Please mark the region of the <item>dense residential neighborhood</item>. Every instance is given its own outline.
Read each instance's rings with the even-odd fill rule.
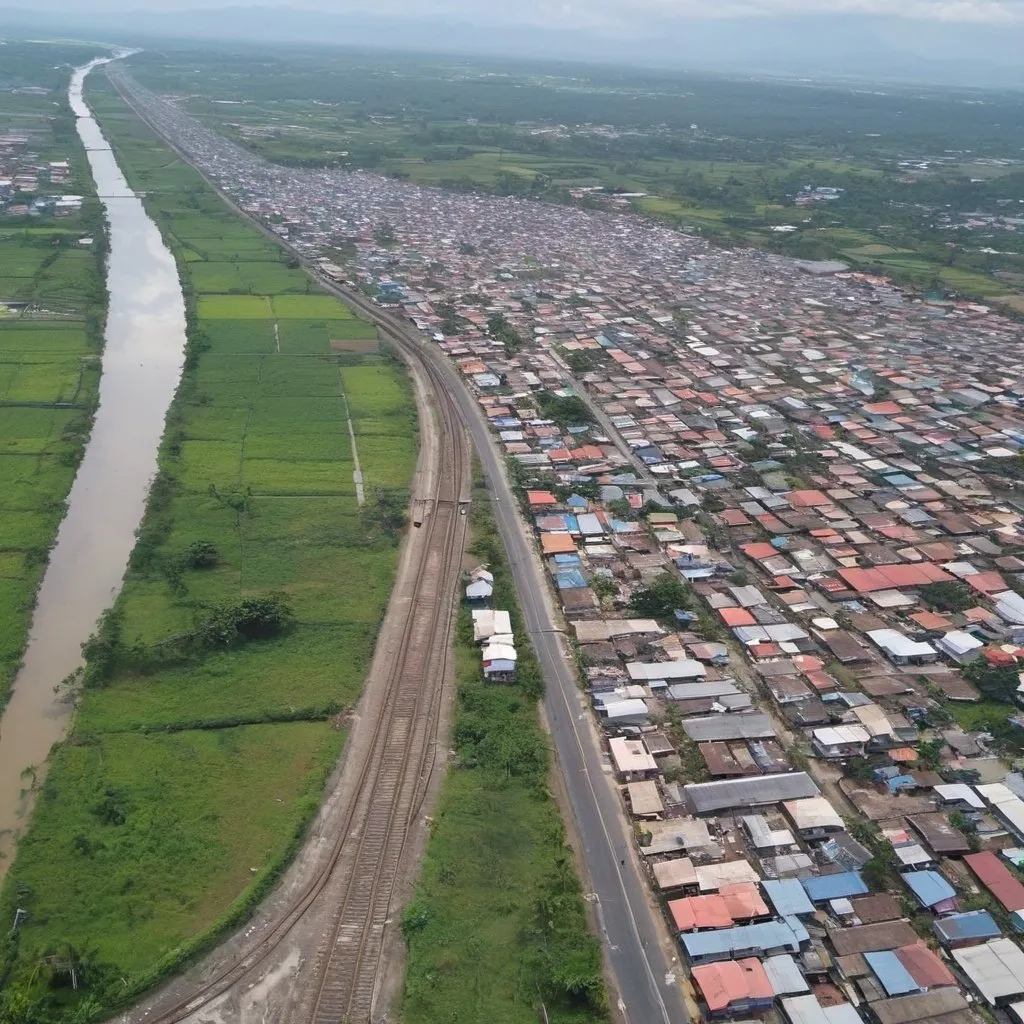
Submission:
[[[406,317],[459,367],[505,454],[569,637],[642,863],[679,949],[695,1009],[706,1019],[759,1017],[805,1024],[1024,1021],[1024,777],[1016,760],[1024,753],[1024,338],[1020,324],[977,302],[910,295],[877,276],[745,250],[728,250],[628,215],[539,206],[524,200],[444,193],[372,175],[271,168],[184,118],[173,105],[150,96],[148,107],[235,200],[337,279],[354,283]],[[490,607],[491,581],[484,565],[464,581],[485,670],[498,684],[516,675],[508,613]]]

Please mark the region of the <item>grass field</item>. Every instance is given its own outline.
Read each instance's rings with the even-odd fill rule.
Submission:
[[[109,1006],[151,983],[249,908],[276,876],[319,801],[325,774],[342,747],[334,716],[357,700],[395,573],[398,541],[380,534],[357,506],[342,389],[348,397],[365,485],[405,495],[417,455],[416,408],[402,364],[389,355],[336,354],[330,342],[339,337],[375,339],[376,331],[328,295],[310,293],[309,279],[231,212],[132,115],[104,81],[94,81],[89,96],[131,184],[151,189],[146,203],[180,258],[191,314],[187,365],[160,453],[160,471],[121,595],[92,652],[74,732],[53,760],[35,816],[6,880],[0,915],[27,903],[31,918],[19,931],[13,991],[43,994],[31,968],[42,951],[71,944],[90,965],[85,994]],[[295,622],[276,636],[209,650],[174,646],[212,611],[277,594],[289,605]],[[5,409],[0,401],[0,446],[5,415],[23,415],[22,459],[51,446],[75,417],[74,410]],[[39,518],[12,513],[0,519],[0,542],[36,544]],[[72,346],[53,332],[54,388],[69,389]],[[0,390],[42,388],[21,355]],[[196,544],[214,552],[211,564],[188,561]],[[0,558],[0,573],[17,566]],[[7,599],[0,576],[0,611]]]
[[[406,908],[403,921],[407,940],[407,974],[400,1016],[406,1024],[480,1024],[536,1024],[544,1011],[551,1024],[597,1024],[608,1019],[599,948],[589,931],[583,902],[558,810],[547,787],[550,759],[545,735],[539,727],[536,699],[539,669],[523,633],[517,629],[520,654],[518,682],[513,686],[496,686],[483,680],[468,611],[464,607],[459,620],[456,666],[458,693],[454,730],[458,759],[445,780],[414,901]],[[486,491],[474,503],[475,552],[495,571],[495,605],[515,609],[515,593],[486,502]]]
[[[105,231],[97,203],[88,199],[81,214],[66,218],[35,217],[30,225],[14,222],[28,218],[0,218],[0,704],[5,702],[23,654],[36,594],[91,425],[98,393],[105,301],[103,264]],[[73,129],[58,138],[53,116],[60,92],[44,97],[0,93],[0,124],[30,130],[32,151],[16,156],[31,165],[42,159],[70,159],[74,173],[74,190],[88,198],[93,191],[85,154]],[[68,73],[48,67],[58,50],[42,46],[22,72],[30,82],[33,70],[55,89],[62,88]],[[95,238],[91,248],[76,244],[84,234]],[[7,47],[5,57],[17,64],[21,56]]]

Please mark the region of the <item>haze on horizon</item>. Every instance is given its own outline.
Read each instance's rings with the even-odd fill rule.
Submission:
[[[132,33],[167,38],[340,45],[641,64],[676,69],[917,81],[958,85],[1024,88],[1024,0],[862,0],[492,0],[484,5],[477,0],[96,0],[84,6],[79,0],[13,0],[4,6],[0,0],[0,34],[11,25],[74,32],[93,27],[106,30],[119,41],[131,41]]]

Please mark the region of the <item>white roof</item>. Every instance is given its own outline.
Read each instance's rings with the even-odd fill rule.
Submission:
[[[950,654],[961,655],[983,647],[983,642],[969,633],[955,630],[946,633],[943,637],[936,641],[936,646]]]
[[[577,516],[577,521],[581,534],[585,536],[593,536],[602,535],[605,531],[597,515],[593,513],[582,513]]]
[[[824,727],[813,730],[813,738],[824,746],[830,746],[854,743],[867,743],[871,735],[861,726],[847,725],[849,726]]]
[[[688,856],[656,863],[653,866],[653,872],[657,883],[660,889],[668,889],[697,884],[697,875],[692,861]]]
[[[507,610],[483,609],[472,610],[474,629],[474,638],[476,642],[480,642],[498,634],[512,634],[510,614]]]
[[[616,737],[609,741],[610,754],[618,770],[622,773],[653,771],[657,771],[657,764],[653,757],[648,751],[642,740],[638,740]]]
[[[744,824],[750,837],[751,845],[757,850],[787,848],[797,844],[791,831],[787,829],[778,830],[772,829],[764,815],[749,815],[742,818]]]
[[[791,1024],[863,1024],[863,1019],[852,1004],[846,1003],[823,1008],[813,994],[806,994],[782,999],[782,1006]]]
[[[937,653],[929,643],[913,641],[897,630],[889,629],[867,631],[867,636],[881,649],[887,653],[899,657],[917,657],[931,655]]]
[[[1013,996],[1024,994],[1024,951],[1009,938],[1003,937],[975,946],[952,950],[952,955],[976,988],[990,1005]]]
[[[976,809],[983,810],[986,804],[970,785],[962,784],[941,784],[933,787],[934,792],[940,796],[943,800],[951,802],[958,801],[963,801]]]
[[[994,595],[996,613],[1007,622],[1013,624],[1024,624],[1024,597],[1013,591],[1007,591]]]
[[[897,857],[904,866],[910,867],[930,863],[933,858],[923,847],[918,844],[910,844],[894,848]]]
[[[980,785],[976,787],[977,792],[995,808],[1003,819],[1011,826],[1018,836],[1024,838],[1024,803],[1002,783]]]
[[[695,869],[697,876],[698,886],[701,892],[711,892],[716,891],[725,886],[744,882],[759,883],[761,879],[757,871],[745,860],[730,861],[704,865],[697,865]]]
[[[795,826],[799,829],[830,827],[843,828],[843,820],[825,796],[818,796],[784,802],[784,806]]]
[[[679,679],[704,678],[707,670],[701,662],[693,660],[683,660],[657,663],[650,663],[630,662],[625,666],[631,679],[645,681]]]
[[[515,662],[517,659],[517,654],[513,645],[501,643],[489,643],[482,648],[482,661],[510,661]]]
[[[809,986],[793,956],[789,954],[782,954],[770,957],[762,961],[762,965],[771,984],[773,991],[776,996],[807,992]]]
[[[649,712],[648,704],[642,699],[625,699],[606,704],[601,708],[607,719],[617,719],[640,716],[646,716]]]
[[[872,703],[853,708],[853,713],[871,736],[894,736],[894,728],[883,708],[876,704]]]

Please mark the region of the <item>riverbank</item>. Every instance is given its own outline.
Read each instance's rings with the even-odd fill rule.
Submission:
[[[0,129],[32,139],[23,152],[9,145],[4,165],[27,172],[41,161],[69,162],[66,188],[85,199],[80,211],[58,218],[51,213],[21,218],[6,208],[0,222],[0,708],[6,703],[24,652],[35,599],[89,433],[97,402],[107,300],[104,263],[107,250],[106,225],[66,95],[70,74],[52,69],[54,58],[88,60],[89,49],[10,43],[10,61],[23,81],[37,89],[53,89],[40,95],[0,93]],[[81,237],[93,239],[89,245],[80,244]]]
[[[75,595],[59,587],[60,637],[56,639],[46,620],[56,611],[52,582],[68,559],[58,538],[68,532],[66,514],[93,425],[98,402],[107,308],[106,270],[108,227],[68,96],[70,71],[53,67],[55,61],[85,62],[96,52],[90,48],[21,43],[4,47],[11,72],[39,92],[0,93],[0,132],[5,133],[3,167],[20,177],[23,202],[3,203],[0,221],[0,713],[0,880],[32,803],[34,788],[51,744],[62,737],[72,706],[55,687],[73,666],[63,667],[64,640],[71,644],[73,660],[80,657],[77,647],[96,621],[101,605],[76,639]],[[65,192],[79,196],[57,214],[56,195]]]
[[[232,215],[202,181],[145,127],[102,80],[91,84],[88,96],[133,187],[147,192],[146,205],[178,259],[188,304],[189,341],[182,383],[168,419],[154,489],[121,596],[90,649],[85,688],[73,735],[56,755],[34,819],[4,888],[2,914],[24,905],[31,915],[17,933],[16,964],[28,968],[44,950],[72,946],[81,958],[86,993],[108,1006],[164,976],[250,909],[273,883],[319,802],[323,781],[343,745],[343,714],[359,693],[397,564],[397,539],[375,527],[374,510],[405,496],[416,458],[416,411],[405,369],[386,353],[358,354],[345,349],[374,347],[375,329],[323,294],[264,237]],[[356,440],[368,511],[357,507],[354,461],[342,390]],[[20,979],[34,997],[46,994],[24,972]]]
[[[537,702],[544,688],[541,671],[524,630],[505,553],[490,510],[488,492],[480,487],[474,495],[472,556],[488,564],[495,577],[493,607],[511,609],[519,654],[517,682],[509,687],[484,682],[468,606],[461,607],[455,644],[457,699],[452,735],[457,757],[444,782],[414,899],[404,911],[403,926],[407,943],[406,977],[400,1015],[407,1024],[473,1024],[488,1019],[508,1024],[585,1024],[608,1020],[600,947],[590,932],[579,883],[558,809],[548,786],[551,763],[547,737],[540,727]]]

